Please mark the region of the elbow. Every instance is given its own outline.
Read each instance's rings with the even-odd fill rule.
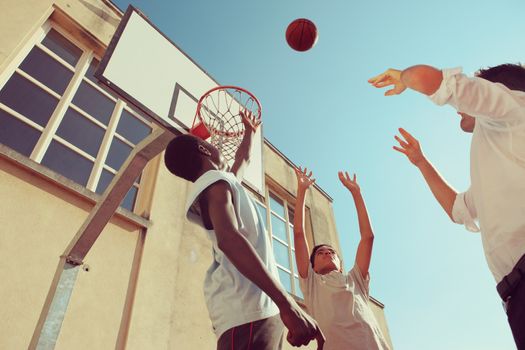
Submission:
[[[361,241],[368,243],[373,243],[374,239],[375,236],[374,236],[373,232],[370,232],[365,235],[362,236]]]
[[[294,225],[294,231],[293,229],[294,235],[295,236],[301,236],[301,238],[304,234],[304,230],[297,228],[298,225]]]
[[[225,233],[225,234],[217,232],[216,236],[217,238],[217,245],[220,250],[228,256],[230,252],[232,252],[236,250],[238,235],[229,233]]]
[[[417,66],[411,67],[403,71],[401,75],[401,80],[403,84],[410,88],[426,95],[432,95],[437,91],[441,84],[443,78],[442,71],[432,67],[423,65],[419,65]]]

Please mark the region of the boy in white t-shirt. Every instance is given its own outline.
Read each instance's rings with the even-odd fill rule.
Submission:
[[[205,229],[213,245],[213,261],[207,273],[204,285],[204,293],[211,321],[218,340],[216,349],[253,349],[272,350],[281,348],[284,325],[289,331],[287,339],[292,346],[307,345],[313,338],[318,340],[319,350],[323,347],[324,339],[315,321],[300,308],[279,282],[271,246],[263,225],[264,220],[258,213],[251,198],[241,184],[242,173],[248,162],[253,135],[260,122],[252,118],[250,114],[243,115],[245,134],[231,169],[226,172],[226,163],[216,147],[192,135],[180,135],[170,142],[165,152],[165,163],[170,172],[193,183],[186,205],[188,219],[197,223]]]
[[[307,190],[315,181],[312,177],[312,171],[308,174],[306,169],[298,168],[296,172],[298,183],[296,209],[294,221],[295,255],[300,278],[300,283],[308,310],[318,323],[326,338],[325,349],[330,350],[350,349],[355,350],[379,350],[390,349],[369,306],[369,276],[368,272],[371,258],[374,235],[369,220],[367,210],[354,174],[352,180],[347,173],[339,172],[339,178],[342,183],[352,194],[357,210],[361,239],[358,247],[354,266],[347,274],[343,273],[341,260],[334,249],[329,244],[321,244],[314,247],[309,259],[309,249],[304,230],[305,195]]]

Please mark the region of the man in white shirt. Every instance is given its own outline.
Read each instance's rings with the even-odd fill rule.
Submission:
[[[458,193],[445,181],[423,154],[417,140],[403,129],[399,129],[402,138],[395,136],[400,145],[393,148],[404,154],[421,172],[435,197],[452,220],[475,232],[480,231],[486,259],[497,284],[497,289],[505,304],[509,323],[518,349],[525,349],[525,133],[525,68],[519,65],[506,64],[479,71],[473,79],[461,74],[461,69],[440,70],[426,65],[413,66],[402,71],[390,69],[368,81],[377,88],[394,86],[384,94],[390,96],[402,93],[407,87],[429,96],[432,101],[439,105],[449,104],[455,108],[461,117],[461,130],[473,134],[471,146],[471,186],[465,193]]]

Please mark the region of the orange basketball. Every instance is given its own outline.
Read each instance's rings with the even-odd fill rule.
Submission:
[[[314,23],[307,19],[301,18],[295,20],[290,23],[286,31],[286,39],[289,46],[295,50],[300,51],[306,51],[310,49],[314,46],[317,41],[318,37],[317,29]]]

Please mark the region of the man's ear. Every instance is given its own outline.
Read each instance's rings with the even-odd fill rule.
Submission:
[[[211,152],[203,145],[202,144],[198,145],[198,150],[203,154],[207,156],[211,156]]]

